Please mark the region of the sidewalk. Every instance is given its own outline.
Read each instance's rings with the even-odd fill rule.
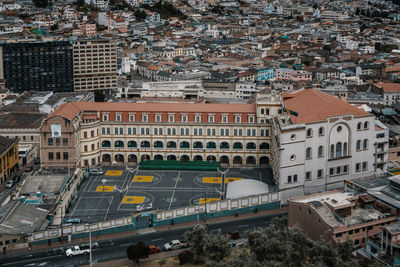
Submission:
[[[200,221],[201,224],[207,223],[208,224],[214,224],[218,222],[230,220],[231,221],[238,220],[250,217],[256,217],[283,213],[288,211],[287,207],[279,209],[264,211],[260,211],[257,213],[253,213],[241,214],[237,217],[233,216],[222,217],[205,220]],[[74,239],[69,243],[66,239],[62,242],[52,242],[50,246],[47,243],[38,245],[32,245],[31,251],[45,250],[50,248],[54,248],[68,246],[72,246],[78,244],[85,243],[89,243],[89,237]],[[92,243],[100,240],[107,240],[120,237],[125,237],[131,235],[136,235],[139,230],[132,231],[127,231],[116,233],[101,235],[92,234]],[[157,231],[160,231],[172,229],[183,228],[193,226],[197,224],[197,220],[192,222],[190,222],[173,225],[167,225],[153,228]],[[19,254],[28,253],[29,251],[28,247],[24,248],[7,250],[7,255],[12,255]],[[164,253],[160,258],[166,257]],[[95,266],[101,266],[100,263]],[[129,264],[132,262],[128,260]]]

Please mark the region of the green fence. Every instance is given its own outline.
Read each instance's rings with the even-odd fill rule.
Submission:
[[[220,169],[220,162],[194,161],[187,161],[165,160],[148,160],[140,162],[140,169],[145,170],[187,170],[210,171],[215,171]]]

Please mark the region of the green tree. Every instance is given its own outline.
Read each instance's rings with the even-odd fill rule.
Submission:
[[[178,257],[180,264],[181,265],[189,263],[193,263],[194,257],[194,256],[193,252],[189,250],[186,250],[178,254]]]
[[[199,225],[194,226],[192,230],[187,230],[184,234],[185,239],[191,242],[191,246],[194,253],[197,258],[201,255],[205,254],[204,253],[205,245],[205,241],[207,233],[207,226],[203,224],[199,224]]]
[[[219,234],[220,235],[208,235],[205,240],[205,247],[204,247],[207,257],[208,255],[209,260],[218,262],[229,256],[230,252],[230,247],[228,239],[226,237]]]
[[[150,248],[147,246],[142,242],[139,242],[135,245],[130,245],[127,249],[127,253],[128,259],[138,263],[140,259],[149,257],[150,252]]]

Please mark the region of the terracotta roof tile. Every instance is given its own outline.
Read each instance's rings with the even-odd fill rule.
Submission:
[[[382,89],[383,89],[384,92],[400,92],[400,84],[398,83],[376,83],[374,85]]]
[[[371,116],[370,114],[347,103],[329,94],[312,89],[306,89],[297,92],[290,95],[286,94],[284,102],[285,107],[298,113],[298,117],[291,115],[292,122],[296,124],[317,122],[321,121],[325,121],[328,117],[352,114],[356,117]]]

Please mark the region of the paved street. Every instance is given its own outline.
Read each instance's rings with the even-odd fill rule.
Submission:
[[[175,239],[182,239],[185,231],[191,227],[179,228],[169,230],[157,231],[153,229],[147,229],[148,233],[141,234],[108,240],[96,241],[98,244],[93,250],[93,262],[101,262],[119,259],[126,257],[126,248],[131,244],[142,241],[148,244],[154,244],[160,246],[169,241]],[[1,266],[77,266],[89,264],[89,256],[84,255],[68,258],[65,255],[65,251],[69,246],[16,255],[7,256],[0,258],[0,262]],[[264,227],[268,225],[273,217],[282,215],[271,214],[273,215],[268,215],[239,218],[235,220],[218,222],[209,225],[209,231],[221,229],[222,234],[234,230],[238,230],[242,234],[246,231],[255,227]]]

